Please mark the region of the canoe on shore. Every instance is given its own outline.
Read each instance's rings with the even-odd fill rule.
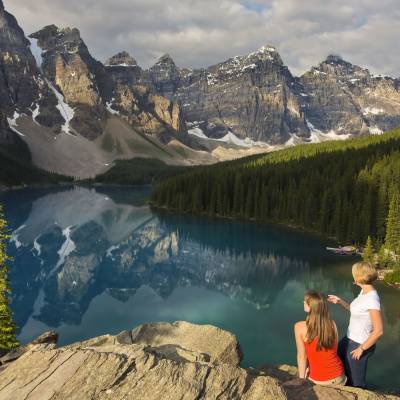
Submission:
[[[337,254],[344,255],[350,255],[357,254],[357,248],[353,246],[345,246],[341,247],[341,246],[337,248],[331,247],[326,247],[327,250],[333,252]]]

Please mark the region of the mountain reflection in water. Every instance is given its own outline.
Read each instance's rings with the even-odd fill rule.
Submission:
[[[13,289],[12,303],[21,341],[26,342],[48,328],[58,329],[63,344],[106,333],[115,333],[148,321],[185,319],[193,322],[214,324],[234,332],[244,348],[245,364],[295,362],[292,327],[296,320],[303,318],[302,297],[305,290],[314,288],[352,298],[355,294],[348,271],[353,260],[326,253],[322,242],[316,237],[272,226],[180,216],[151,211],[145,202],[150,188],[96,188],[72,187],[61,189],[27,189],[2,193],[0,197],[13,232],[8,251],[14,259],[10,277]],[[400,318],[397,307],[384,315],[394,333],[398,335]],[[333,310],[344,331],[347,316]],[[395,295],[387,288],[382,289],[390,298]],[[381,374],[376,370],[374,377],[378,385]],[[398,336],[388,341],[398,343]],[[390,386],[390,378],[384,385]]]

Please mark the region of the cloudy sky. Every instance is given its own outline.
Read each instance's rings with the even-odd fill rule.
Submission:
[[[267,43],[275,46],[294,74],[299,74],[320,62],[329,54],[338,54],[350,62],[369,68],[375,73],[400,77],[400,0],[196,0],[4,0],[6,9],[14,14],[27,34],[49,24],[78,27],[93,56],[102,61],[120,50],[127,50],[135,57],[141,66],[147,67],[163,54],[168,52],[179,66],[198,67],[211,65],[235,55],[246,54]]]

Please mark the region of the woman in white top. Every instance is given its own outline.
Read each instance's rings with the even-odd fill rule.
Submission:
[[[367,363],[370,356],[374,353],[377,342],[383,334],[383,323],[380,308],[380,298],[372,283],[377,279],[377,273],[375,268],[372,264],[365,262],[360,262],[353,265],[352,272],[355,283],[361,288],[360,294],[349,304],[337,296],[333,295],[328,295],[328,301],[332,303],[341,305],[345,309],[350,311],[350,321],[346,337],[339,342],[338,353],[345,367],[345,371],[348,379],[348,385],[364,388],[366,387],[366,377]]]

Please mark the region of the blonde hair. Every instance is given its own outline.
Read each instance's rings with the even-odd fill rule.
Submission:
[[[378,274],[375,268],[371,263],[367,262],[357,262],[359,263],[355,263],[352,267],[352,274],[354,279],[357,283],[364,284],[371,284],[378,278]]]
[[[306,319],[307,335],[306,340],[309,344],[317,337],[318,340],[317,345],[317,351],[324,349],[329,349],[333,347],[337,339],[335,326],[330,314],[327,300],[325,296],[318,292],[314,291],[308,291],[305,295],[304,299],[306,303],[310,308],[310,311]]]

